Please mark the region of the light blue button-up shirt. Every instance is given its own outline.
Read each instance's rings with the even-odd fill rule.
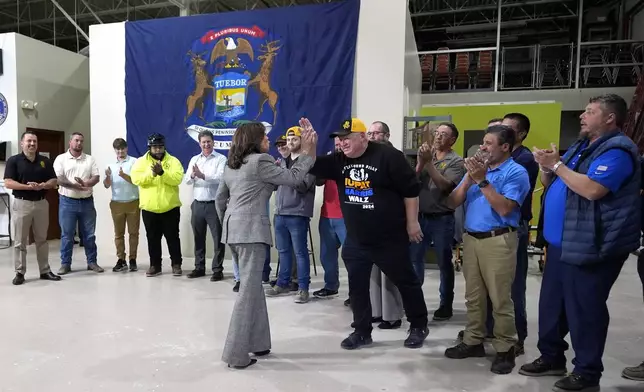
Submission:
[[[111,187],[112,195],[112,201],[117,202],[130,202],[139,199],[139,192],[138,187],[126,181],[126,180],[119,176],[119,172],[122,167],[124,174],[130,175],[132,167],[137,159],[128,155],[123,161],[118,161],[107,166],[111,169],[111,179],[112,183]]]
[[[497,229],[509,227],[518,228],[521,215],[521,206],[530,190],[529,178],[526,170],[510,158],[494,169],[488,169],[486,178],[499,194],[517,203],[517,207],[507,216],[501,216],[494,210],[480,189],[478,185],[471,186],[467,191],[465,205],[465,230],[469,232],[488,232]]]

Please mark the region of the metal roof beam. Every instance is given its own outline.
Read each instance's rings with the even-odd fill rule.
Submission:
[[[124,14],[128,12],[128,8],[123,8],[119,9],[98,10],[93,13],[86,13],[75,15],[75,21],[90,19],[103,16],[116,15]],[[157,9],[173,6],[173,4],[167,1],[140,5],[132,8],[138,11]],[[42,19],[29,22],[32,25],[43,24],[47,24],[59,21],[70,20],[62,15],[61,17],[49,18]],[[1,25],[0,30],[9,30],[15,28],[19,23],[11,23],[9,24]]]
[[[442,9],[433,11],[416,13],[412,14],[411,17],[423,17],[441,15],[460,13],[465,13],[489,10],[495,10],[499,7],[496,5],[488,5],[484,6],[464,7],[448,9]],[[502,8],[518,7],[556,3],[570,2],[576,0],[534,0],[530,1],[525,1],[513,3],[507,3],[502,5]]]
[[[54,6],[59,9],[64,16],[76,29],[79,33],[89,41],[89,37],[87,34],[65,10],[56,0],[50,0]]]

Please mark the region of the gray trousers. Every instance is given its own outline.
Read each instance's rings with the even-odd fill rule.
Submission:
[[[266,252],[266,246],[262,243],[253,243],[251,244],[229,244],[234,258],[238,261],[240,273],[240,289],[233,310],[222,356],[222,361],[232,366],[244,366],[250,363],[249,353],[271,350],[271,343],[270,328],[264,289],[262,285],[262,277]]]
[[[223,265],[225,249],[225,245],[221,244],[221,225],[216,210],[214,201],[202,202],[194,200],[191,206],[191,224],[194,236],[195,252],[195,269],[205,270],[206,240],[207,230],[209,227],[215,249],[211,268],[214,273],[223,272]]]
[[[401,295],[396,287],[377,266],[373,265],[370,280],[370,297],[372,309],[372,317],[382,317],[383,320],[392,322],[403,319],[404,311]]]

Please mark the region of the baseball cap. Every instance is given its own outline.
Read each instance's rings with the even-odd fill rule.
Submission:
[[[162,135],[158,133],[154,133],[150,135],[149,134],[147,143],[148,147],[155,146],[165,146],[165,137]]]
[[[283,145],[287,143],[285,135],[281,135],[274,143],[274,145]]]
[[[344,120],[341,124],[340,130],[331,133],[330,137],[332,138],[340,136],[346,136],[352,133],[366,133],[367,129],[363,121],[359,119],[355,118]]]
[[[294,126],[290,128],[287,131],[285,136],[292,136],[301,137],[301,128],[298,126]]]

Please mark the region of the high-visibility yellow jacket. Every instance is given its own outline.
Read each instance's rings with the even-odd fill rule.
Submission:
[[[130,176],[133,184],[139,187],[139,206],[143,210],[155,213],[164,213],[182,205],[179,196],[179,185],[182,181],[184,172],[183,167],[180,161],[166,152],[164,157],[161,162],[164,173],[161,175],[154,175],[152,167],[157,160],[151,157],[149,152],[137,160],[132,167]]]

